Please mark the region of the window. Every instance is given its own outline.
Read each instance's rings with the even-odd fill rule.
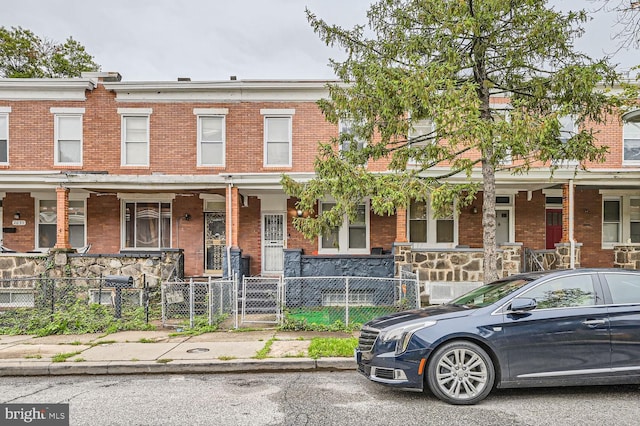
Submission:
[[[640,164],[640,110],[628,114],[623,117],[623,163]]]
[[[125,202],[124,207],[125,213],[124,248],[141,248],[150,249],[171,248],[171,203],[165,202]]]
[[[37,249],[41,250],[54,247],[57,241],[57,200],[40,199],[37,203],[38,209],[37,223],[38,221]],[[69,200],[68,210],[69,222],[69,239],[70,245],[74,248],[79,248],[85,246],[85,230],[86,226],[85,205],[85,200]]]
[[[197,162],[198,166],[214,166],[223,167],[225,163],[225,117],[228,112],[227,108],[209,108],[205,109],[197,108],[193,111],[198,117],[198,129],[197,154],[198,158]]]
[[[55,115],[55,164],[69,164],[82,165],[82,140],[83,132],[82,115]]]
[[[449,217],[435,219],[433,216],[429,202],[412,200],[409,209],[409,233],[410,242],[420,245],[436,246],[438,245],[450,247],[455,244],[456,237],[455,233],[456,225],[452,208],[452,213]]]
[[[619,198],[617,199],[605,199],[603,202],[603,226],[602,235],[603,243],[619,243],[621,240],[621,202]]]
[[[576,134],[577,130],[577,124],[574,116],[568,115],[570,116],[563,116],[559,117],[560,130],[560,134],[558,139],[561,143],[566,144],[570,138]],[[554,160],[554,164],[559,165],[577,165],[578,161],[574,159],[559,158],[559,159]]]
[[[417,148],[426,146],[434,142],[435,132],[435,122],[431,119],[422,119],[411,123],[411,127],[408,135],[411,148],[412,147]],[[409,158],[409,164],[416,164],[417,160],[413,158]]]
[[[578,275],[580,276],[562,277],[548,281],[523,294],[522,297],[532,298],[536,300],[537,304],[537,309],[545,309],[567,307],[590,306],[595,305],[596,299],[596,294],[594,289],[593,280],[590,275]]]
[[[32,291],[20,290],[2,290],[0,293],[0,307],[9,307],[13,308],[24,307],[35,307],[35,296]]]
[[[350,306],[374,306],[374,292],[365,290],[349,291],[349,299],[348,301]],[[345,291],[322,291],[322,306],[344,306],[346,303]]]
[[[342,253],[365,254],[369,254],[369,228],[368,203],[364,204],[360,204],[357,208],[356,217],[352,222],[346,215],[341,226],[333,229],[320,237],[320,251],[324,253]],[[327,211],[335,206],[335,203],[329,202],[324,202],[320,204],[320,215],[323,211]]]
[[[122,116],[122,165],[127,166],[149,166],[149,117],[152,111],[151,109],[139,108],[119,108],[118,111]]]
[[[8,156],[9,154],[9,143],[8,130],[9,126],[8,113],[11,110],[8,108],[0,107],[0,164],[8,164],[9,160]]]
[[[271,167],[287,167],[291,166],[292,144],[292,116],[296,111],[292,109],[274,110],[268,109],[260,110],[264,117],[264,166]]]
[[[347,139],[343,140],[340,146],[340,151],[349,151],[352,147],[356,150],[360,150],[364,148],[366,142],[360,138],[355,134],[354,125],[353,121],[348,119],[341,119],[339,123],[339,131],[340,135],[346,135]]]
[[[640,280],[637,275],[625,274],[609,274],[605,275],[614,304],[640,303]]]

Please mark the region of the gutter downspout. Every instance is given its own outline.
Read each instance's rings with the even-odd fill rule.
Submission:
[[[570,255],[570,268],[575,270],[575,250],[574,227],[574,184],[573,179],[569,179],[569,225],[568,223],[569,229]]]
[[[232,191],[233,183],[232,176],[230,175],[226,177],[228,181],[227,194],[227,216],[228,220],[227,237],[226,239],[227,243],[226,251],[227,249],[227,266],[228,278],[232,278],[233,274],[231,268],[231,251],[233,223],[233,214]]]

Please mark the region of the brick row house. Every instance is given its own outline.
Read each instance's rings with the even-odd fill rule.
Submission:
[[[3,256],[41,256],[53,249],[102,256],[178,251],[183,255],[184,276],[222,276],[233,251],[240,251],[249,275],[282,275],[288,251],[294,250],[306,256],[367,258],[395,254],[395,263],[408,263],[425,281],[481,281],[481,197],[454,217],[434,220],[428,204],[416,202],[388,217],[372,214],[365,200],[358,221],[345,223],[331,235],[306,241],[292,225],[292,218],[300,214],[279,184],[283,172],[303,181],[312,177],[318,141],[327,141],[349,126],[327,123],[315,101],[328,95],[325,81],[283,81],[237,80],[202,82],[183,79],[172,82],[126,82],[116,73],[88,73],[73,79],[0,79],[0,186]],[[501,261],[505,274],[524,269],[524,249],[552,253],[549,267],[578,266],[603,267],[616,265],[634,267],[632,254],[640,244],[640,111],[632,111],[597,130],[602,143],[611,147],[607,161],[577,171],[574,164],[565,164],[552,175],[545,165],[515,177],[504,170],[497,175],[497,241],[502,250],[514,255]],[[470,255],[476,275],[456,269],[461,255]],[[370,162],[371,170],[386,171],[385,162]],[[319,200],[318,212],[330,206],[331,200]],[[562,128],[569,133],[574,124],[568,119]]]

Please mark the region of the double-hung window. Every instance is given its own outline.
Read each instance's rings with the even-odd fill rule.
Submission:
[[[51,108],[51,112],[55,114],[54,119],[55,120],[54,161],[55,165],[82,165],[83,137],[83,120],[84,108]]]
[[[626,191],[606,190],[599,191],[603,195],[602,208],[602,242],[603,248],[611,248],[615,245],[625,243],[640,244],[640,197],[635,193]]]
[[[417,148],[424,147],[435,142],[435,122],[431,119],[422,119],[420,120],[412,120],[408,135],[408,145],[413,148]],[[409,164],[417,164],[418,162],[416,158],[409,158]]]
[[[640,109],[627,114],[623,118],[623,164],[640,164]]]
[[[37,199],[37,208],[38,212],[37,219],[37,250],[43,250],[54,247],[57,241],[57,219],[58,215],[57,206],[57,201],[54,199]],[[72,248],[79,248],[85,246],[86,237],[85,232],[86,228],[85,199],[69,200],[68,205],[69,235],[69,242]]]
[[[11,111],[11,107],[0,107],[0,164],[8,164],[9,160],[9,114]]]
[[[319,237],[319,251],[323,253],[338,253],[365,254],[369,254],[369,225],[368,204],[368,203],[358,205],[356,216],[352,221],[345,215],[341,225],[332,229]],[[320,215],[323,211],[327,211],[335,206],[335,203],[329,202],[322,202],[320,205]]]
[[[119,108],[118,111],[121,115],[122,141],[122,166],[149,166],[149,128],[151,109],[139,108]]]
[[[128,249],[158,249],[171,247],[171,202],[141,201],[124,201],[124,241],[123,248]]]
[[[453,207],[449,216],[441,218],[435,218],[430,206],[429,202],[412,200],[409,207],[409,220],[408,222],[410,242],[417,246],[425,246],[434,247],[438,246],[447,247],[454,247],[457,238],[456,231],[456,220],[453,213]]]
[[[261,113],[264,117],[264,167],[290,167],[292,164],[292,117],[295,112],[293,109],[262,109]]]
[[[563,144],[567,144],[570,138],[572,138],[577,132],[577,125],[575,116],[571,115],[563,116],[558,118],[560,126],[560,130],[558,140]],[[572,165],[574,166],[578,164],[578,160],[572,159],[559,158],[554,160],[555,165]]]
[[[228,112],[228,108],[212,108],[210,109],[194,109],[194,114],[197,114],[198,125],[197,158],[197,166],[225,167],[225,117]]]
[[[355,134],[354,125],[353,120],[349,119],[341,119],[339,122],[339,132],[342,138],[343,136],[342,142],[340,146],[340,151],[348,151],[352,149],[358,150],[362,150],[365,145],[365,141]]]

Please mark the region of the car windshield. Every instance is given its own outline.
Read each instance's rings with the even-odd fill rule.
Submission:
[[[492,304],[504,297],[532,281],[528,279],[520,278],[509,280],[509,279],[497,281],[486,285],[484,285],[449,302],[447,304],[452,305],[463,306],[471,308],[481,308]]]

